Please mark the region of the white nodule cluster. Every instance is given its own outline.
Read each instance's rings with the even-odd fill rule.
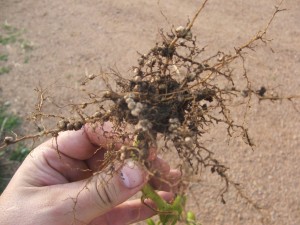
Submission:
[[[186,29],[185,27],[181,26],[180,26],[176,28],[175,31],[178,38],[183,38],[187,40],[191,40],[193,35],[192,36],[192,32],[191,31]]]
[[[179,119],[177,118],[170,118],[169,121],[170,124],[168,130],[171,132],[176,132],[178,128],[180,125]]]
[[[186,138],[185,136],[185,143],[188,144],[193,144],[193,139],[191,137],[187,136]]]
[[[120,150],[121,154],[120,155],[120,160],[123,161],[126,159],[126,155],[127,147],[123,145],[124,146],[121,146]]]
[[[185,136],[184,142],[186,147],[191,148],[192,149],[195,142],[195,139],[193,137],[187,136],[186,138]]]
[[[132,99],[136,98],[136,95],[134,93],[130,93],[126,95],[125,94],[124,98],[126,102],[129,101],[130,101],[130,99],[134,100]]]
[[[131,110],[132,110],[136,107],[136,103],[133,101],[131,101],[127,103],[128,108]]]
[[[143,105],[141,103],[137,102],[135,107],[136,108],[132,109],[131,114],[134,116],[138,117],[143,108]]]
[[[180,26],[175,29],[175,30],[177,34],[178,37],[182,36],[186,31],[185,27],[181,26]]]
[[[134,81],[138,82],[142,81],[142,77],[138,75],[137,75],[135,76],[134,77]]]
[[[128,93],[130,94],[124,96],[125,101],[127,104],[128,109],[132,110],[131,111],[131,114],[134,116],[138,117],[143,108],[143,104],[139,102],[135,102],[134,98],[136,97],[135,94],[131,93]]]
[[[135,75],[138,75],[140,71],[141,70],[137,68],[136,67],[133,71]]]
[[[152,128],[152,123],[147,119],[141,119],[143,120],[139,120],[139,121],[136,128],[139,129],[143,129],[141,130],[146,131]]]

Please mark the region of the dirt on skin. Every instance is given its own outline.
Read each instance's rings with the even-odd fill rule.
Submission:
[[[136,65],[137,51],[141,53],[147,52],[159,38],[158,32],[160,28],[167,30],[172,26],[186,25],[202,1],[160,1],[159,5],[154,1],[97,1],[93,0],[81,1],[75,0],[55,1],[8,1],[0,0],[0,24],[7,23],[19,29],[24,29],[23,36],[33,44],[33,49],[27,54],[28,60],[24,61],[24,53],[16,43],[0,47],[1,52],[9,54],[6,64],[12,66],[9,73],[0,75],[1,100],[11,102],[11,110],[24,118],[33,110],[37,98],[33,88],[52,86],[51,90],[63,102],[70,102],[77,98],[74,89],[78,87],[85,74],[97,73],[110,67],[117,68],[123,76],[129,76],[130,65]],[[256,146],[253,152],[240,141],[229,140],[224,134],[225,130],[216,130],[207,146],[218,154],[220,160],[230,167],[229,176],[240,183],[249,197],[263,207],[261,214],[238,198],[234,190],[226,196],[227,203],[223,205],[218,197],[220,189],[219,177],[203,172],[200,183],[191,185],[191,195],[188,207],[193,210],[202,224],[300,224],[300,116],[289,100],[279,103],[263,102],[259,103],[254,100],[255,105],[250,110],[248,124],[250,134]],[[300,38],[300,0],[287,0],[283,5],[287,10],[278,15],[267,34],[272,41],[268,46],[259,45],[254,52],[249,51],[246,63],[249,77],[253,78],[252,86],[260,88],[263,84],[269,90],[275,87],[282,96],[299,95],[300,85]],[[199,45],[206,46],[206,54],[222,51],[230,51],[234,52],[234,48],[244,43],[266,24],[278,2],[273,0],[257,1],[235,0],[222,2],[211,0],[194,25],[192,31],[198,38]],[[24,133],[33,131],[32,125],[24,125]],[[101,88],[104,84],[94,83],[95,88]],[[237,113],[236,120],[240,119]]]

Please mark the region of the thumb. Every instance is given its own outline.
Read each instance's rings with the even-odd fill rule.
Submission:
[[[88,223],[97,217],[102,215],[114,207],[127,200],[140,190],[147,181],[146,173],[137,162],[131,161],[127,161],[117,172],[110,174],[103,172],[96,173],[91,178],[84,180],[63,185],[63,189],[65,190],[59,198],[62,208],[58,209],[63,218],[69,222],[71,218],[65,218],[70,216],[74,221],[79,221],[84,223]],[[73,210],[73,214],[69,212]]]

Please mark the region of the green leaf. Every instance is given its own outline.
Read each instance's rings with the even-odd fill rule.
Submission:
[[[6,54],[1,54],[0,57],[0,61],[6,61],[4,62],[8,61],[8,55]]]
[[[9,73],[11,70],[11,68],[9,67],[0,67],[0,75],[7,73]]]
[[[155,223],[152,219],[148,219],[146,220],[147,224],[148,225],[155,225]]]
[[[12,152],[9,158],[10,160],[22,162],[30,152],[30,151],[26,146],[22,145],[18,145],[16,149],[12,151]]]

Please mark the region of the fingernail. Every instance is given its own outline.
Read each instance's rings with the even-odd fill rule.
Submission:
[[[120,175],[122,181],[125,187],[126,186],[128,188],[134,188],[141,185],[144,181],[145,177],[144,175],[145,175],[141,168],[137,165],[137,163],[131,160],[127,161],[121,170]]]

